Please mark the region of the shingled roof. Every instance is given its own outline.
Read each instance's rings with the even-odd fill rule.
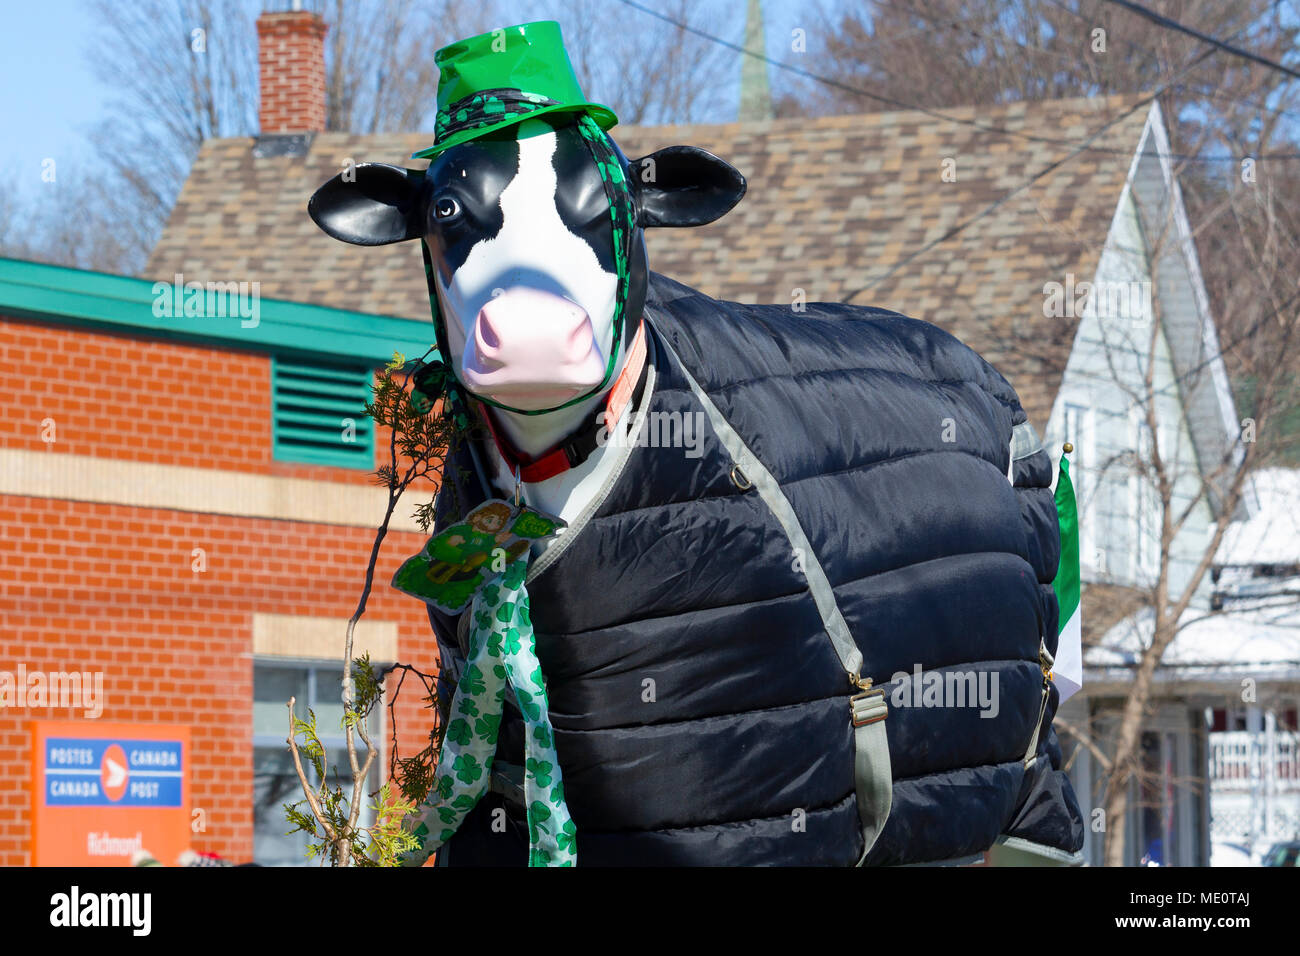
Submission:
[[[943,110],[952,120],[914,111],[703,126],[617,127],[612,134],[631,158],[677,142],[701,146],[728,160],[749,179],[749,192],[740,205],[720,221],[702,228],[652,230],[647,234],[652,268],[718,298],[789,304],[800,288],[810,301],[850,301],[890,308],[941,325],[984,354],[1013,382],[1039,431],[1045,428],[1075,334],[1075,320],[1043,316],[1044,282],[1092,279],[1148,114],[1130,98],[1065,100]],[[205,143],[145,271],[150,279],[259,280],[262,295],[387,315],[425,319],[428,307],[418,244],[371,248],[348,246],[324,236],[305,214],[306,201],[314,190],[350,160],[422,166],[408,157],[431,141],[430,134],[368,135],[316,134],[304,156],[256,156],[252,138],[220,139]],[[956,182],[942,182],[943,162],[953,159]],[[926,246],[972,218],[972,224],[926,251]],[[1105,127],[1084,150],[1074,148]]]

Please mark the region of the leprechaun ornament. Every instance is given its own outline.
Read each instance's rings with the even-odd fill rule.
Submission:
[[[469,655],[452,701],[433,788],[419,823],[411,831],[422,844],[403,861],[409,864],[421,863],[452,835],[489,787],[506,694],[512,694],[527,726],[525,793],[530,847],[529,866],[573,866],[576,862],[576,831],[564,799],[563,782],[549,717],[545,682],[537,657],[525,583],[528,559],[523,555],[510,563],[504,574],[481,587],[473,597]]]
[[[394,576],[393,586],[450,614],[468,613],[471,617],[468,658],[452,699],[434,784],[412,832],[422,845],[403,859],[407,865],[420,864],[451,836],[489,787],[506,694],[512,694],[528,728],[524,787],[530,841],[529,866],[572,866],[576,861],[576,831],[564,800],[563,782],[549,718],[545,682],[537,655],[525,581],[531,544],[563,532],[564,521],[522,504],[517,497],[513,505],[496,498],[477,505],[465,519],[433,535],[423,551],[406,561]]]

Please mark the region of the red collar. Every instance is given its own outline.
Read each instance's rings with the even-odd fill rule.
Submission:
[[[547,480],[583,463],[598,446],[599,421],[593,416],[592,420],[554,449],[534,459],[513,448],[506,437],[499,432],[493,422],[491,409],[484,407],[483,414],[498,451],[513,474],[517,470],[523,483],[534,483]],[[644,388],[647,349],[645,324],[642,320],[632,341],[624,367],[607,395],[604,416],[605,431],[612,431],[630,402]]]

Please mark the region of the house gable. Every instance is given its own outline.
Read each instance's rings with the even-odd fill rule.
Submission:
[[[1172,545],[1170,587],[1176,595],[1187,583],[1203,553],[1214,512],[1211,501],[1197,500],[1209,461],[1219,461],[1236,436],[1229,426],[1236,419],[1186,220],[1171,172],[1158,109],[1153,107],[1112,221],[1080,320],[1046,435],[1056,458],[1066,440],[1078,446],[1072,461],[1081,508],[1081,560],[1085,580],[1135,587],[1151,586],[1160,554],[1160,507],[1153,482],[1139,474],[1133,455],[1149,458],[1152,440],[1145,419],[1145,376],[1153,359],[1152,389],[1157,427],[1154,439],[1173,481],[1173,513],[1191,509],[1190,518]],[[1158,238],[1152,230],[1155,215],[1167,215],[1168,234]],[[1198,605],[1208,600],[1208,580],[1198,591]]]
[[[1218,332],[1211,313],[1192,233],[1170,154],[1168,136],[1158,104],[1154,104],[1140,146],[1131,188],[1137,199],[1147,246],[1160,254],[1154,271],[1178,382],[1202,473],[1208,476],[1217,470],[1230,474],[1243,455],[1236,441],[1242,427],[1235,407]],[[1253,513],[1255,496],[1248,492],[1241,518]],[[1215,481],[1211,502],[1217,514],[1221,481]]]

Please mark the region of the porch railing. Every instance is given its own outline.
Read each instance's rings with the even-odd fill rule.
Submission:
[[[1250,791],[1261,785],[1275,792],[1300,793],[1300,733],[1289,731],[1258,732],[1234,731],[1209,734],[1209,779],[1213,791]]]

